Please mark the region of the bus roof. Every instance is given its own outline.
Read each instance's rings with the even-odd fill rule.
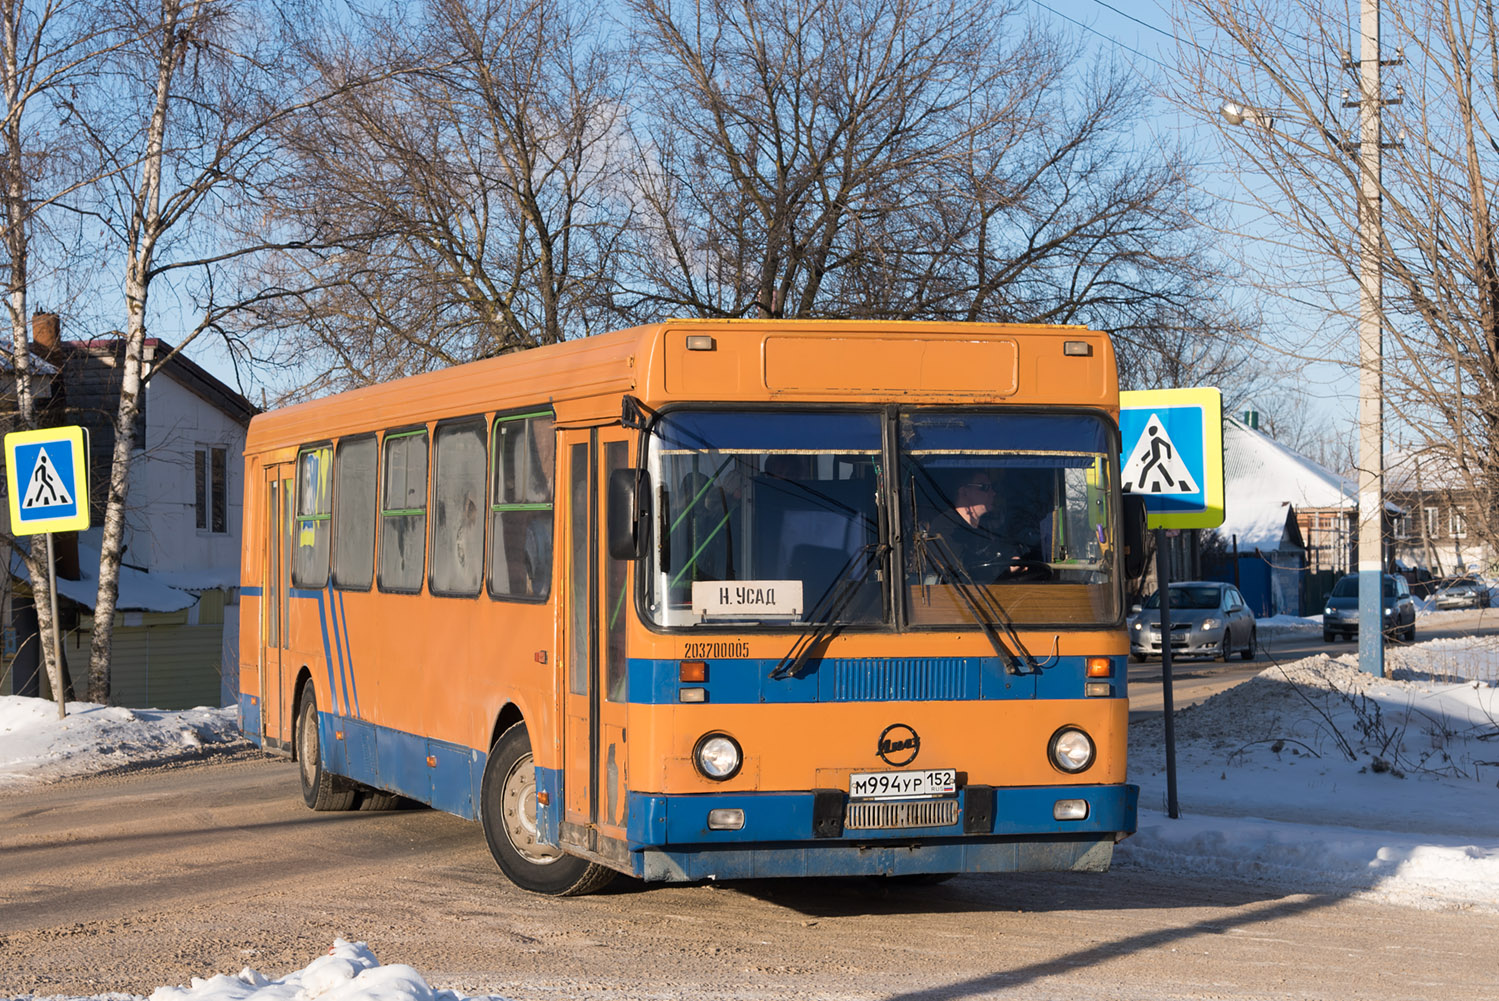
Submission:
[[[553,407],[560,423],[598,423],[619,418],[621,396],[629,392],[651,407],[682,401],[880,402],[981,403],[1091,407],[1117,411],[1118,397],[1114,352],[1107,334],[1075,326],[848,320],[673,320],[504,355],[338,394],[258,415],[249,426],[247,454],[374,429],[407,426],[448,417],[539,406]]]

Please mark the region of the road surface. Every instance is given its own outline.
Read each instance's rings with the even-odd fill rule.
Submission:
[[[516,1001],[599,999],[870,999],[949,1001],[972,998],[1246,999],[1250,998],[1493,999],[1499,915],[1405,909],[1336,896],[1303,894],[1222,880],[1121,869],[1102,875],[967,876],[928,888],[861,880],[758,881],[739,884],[647,887],[628,881],[596,897],[553,899],[526,894],[506,884],[488,857],[478,825],[429,810],[314,815],[302,806],[293,765],[249,752],[226,761],[74,782],[6,796],[0,827],[0,996],[134,992],[251,967],[273,978],[303,967],[339,937],[366,941],[383,963],[411,963],[436,987],[501,994]]]

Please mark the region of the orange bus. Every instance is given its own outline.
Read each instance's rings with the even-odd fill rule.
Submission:
[[[962,872],[1107,869],[1114,844],[1135,829],[1137,788],[1126,783],[1125,563],[1142,553],[1143,511],[1119,490],[1118,388],[1109,336],[1078,327],[898,322],[687,320],[632,329],[454,367],[269,412],[252,420],[246,445],[240,703],[243,731],[265,749],[298,759],[304,800],[317,811],[389,806],[400,795],[479,822],[500,870],[523,889],[550,894],[587,893],[621,872],[649,882],[806,875],[934,876]]]

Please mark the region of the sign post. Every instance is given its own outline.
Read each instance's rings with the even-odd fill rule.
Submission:
[[[1212,528],[1223,524],[1224,511],[1221,394],[1215,387],[1121,392],[1122,489],[1145,498],[1148,528],[1154,529],[1159,600],[1168,817],[1179,818],[1176,773],[1169,570],[1165,547],[1165,532],[1184,528]]]
[[[12,535],[44,534],[51,617],[50,641],[53,667],[50,678],[58,704],[60,720],[66,716],[66,697],[61,668],[61,652],[53,532],[83,530],[89,526],[89,506],[86,480],[87,462],[87,434],[81,426],[68,426],[5,434],[4,444]]]

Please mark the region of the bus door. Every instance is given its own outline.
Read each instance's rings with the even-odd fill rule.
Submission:
[[[261,735],[267,746],[291,739],[290,705],[283,674],[290,664],[285,653],[289,645],[287,621],[291,544],[291,501],[294,467],[290,462],[268,466],[264,471],[265,480],[261,563],[260,674]]]
[[[559,453],[564,456],[567,509],[565,517],[565,618],[563,712],[564,810],[562,844],[599,851],[598,832],[620,840],[624,837],[626,776],[626,698],[625,624],[632,611],[627,585],[628,562],[609,558],[603,527],[607,522],[608,472],[629,466],[629,432],[619,427],[559,431]]]

